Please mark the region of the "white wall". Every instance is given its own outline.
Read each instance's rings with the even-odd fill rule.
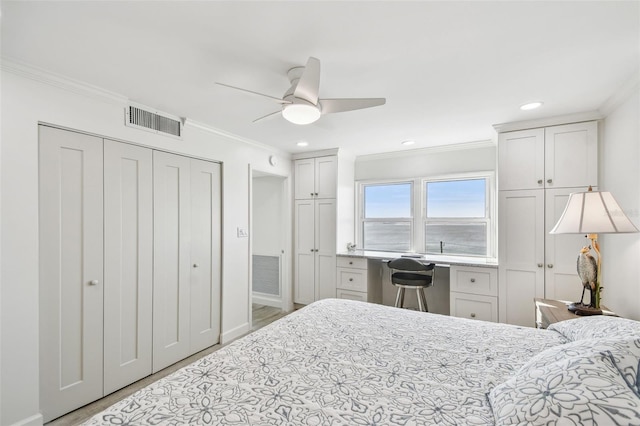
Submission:
[[[41,424],[42,419],[39,415],[38,316],[38,121],[183,154],[222,162],[223,208],[222,338],[227,341],[249,330],[249,246],[247,238],[237,238],[236,227],[249,228],[249,163],[253,168],[272,170],[280,176],[290,175],[290,157],[284,153],[276,153],[282,160],[276,168],[268,166],[268,156],[274,152],[255,144],[247,143],[187,125],[182,141],[123,126],[126,98],[90,90],[71,82],[3,64],[2,78],[2,117],[1,140],[0,233],[1,237],[0,308],[1,341],[0,390],[2,395],[0,424]]]
[[[610,191],[633,223],[640,229],[640,145],[640,91],[637,87],[628,99],[608,114],[604,122],[600,147],[600,178],[601,190]],[[602,280],[602,303],[620,315],[640,321],[640,234],[623,234],[619,235],[600,235],[603,257]]]
[[[283,178],[279,177],[261,176],[253,178],[253,207],[253,224],[252,228],[253,238],[252,243],[253,245],[252,250],[253,254],[264,255],[279,255],[283,247],[285,234],[282,221],[283,215]]]
[[[457,147],[411,150],[385,155],[377,155],[357,157],[355,165],[355,180],[381,179],[393,179],[423,177],[480,171],[496,171],[496,148],[494,144],[487,142],[478,147],[478,144],[464,144]]]

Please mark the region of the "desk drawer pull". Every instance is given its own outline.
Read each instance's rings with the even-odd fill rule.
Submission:
[[[476,279],[475,278],[471,278],[470,281],[470,282],[475,283]]]
[[[476,314],[475,313],[471,313],[470,316],[471,318],[475,318],[476,316]]]

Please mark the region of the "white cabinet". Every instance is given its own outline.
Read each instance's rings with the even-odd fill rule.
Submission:
[[[503,133],[499,135],[499,272],[500,291],[499,300],[499,321],[525,326],[535,326],[533,298],[545,298],[567,300],[577,299],[580,292],[580,284],[576,271],[576,258],[581,247],[587,243],[583,235],[550,235],[549,232],[562,214],[570,193],[586,191],[589,185],[597,186],[597,122],[584,122],[537,129],[532,129]]]
[[[40,365],[42,411],[46,422],[151,374],[152,326],[152,163],[151,150],[82,134],[40,126]]]
[[[578,187],[591,185],[596,186],[598,177],[597,122],[586,122],[500,133],[498,143],[499,169],[499,190],[510,190]]]
[[[153,296],[154,312],[153,325],[153,368],[154,372],[218,342],[220,327],[220,309],[219,304],[220,282],[220,168],[218,164],[157,151],[154,155],[154,281]]]
[[[349,256],[337,256],[337,290],[336,297],[344,299],[356,300],[374,303],[382,303],[382,289],[380,283],[372,279],[369,273],[368,258]]]
[[[452,316],[496,322],[498,321],[498,278],[496,269],[487,267],[457,266],[453,265],[450,269],[450,315]]]
[[[336,204],[335,199],[324,199],[320,200],[295,200],[295,240],[294,249],[295,253],[294,280],[294,303],[307,304],[323,298],[335,297],[336,283]]]
[[[337,156],[324,156],[322,157],[302,159],[294,161],[295,185],[295,199],[317,199],[336,198],[337,184]]]
[[[336,254],[338,246],[346,247],[346,242],[353,242],[354,164],[353,159],[338,157],[336,150],[335,155],[327,155],[304,158],[294,159],[294,182],[295,192],[294,219],[294,303],[308,304],[319,299],[336,297]]]

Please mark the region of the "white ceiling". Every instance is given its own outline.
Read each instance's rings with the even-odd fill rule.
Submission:
[[[1,5],[2,56],[94,85],[126,96],[132,101],[205,124],[291,153],[340,147],[359,155],[493,139],[493,124],[597,110],[638,72],[640,61],[640,3],[636,1],[539,2],[509,1],[488,2],[372,1],[175,1],[161,2],[139,1],[3,1]],[[386,106],[323,116],[318,122],[305,126],[291,124],[278,115],[254,124],[251,120],[277,110],[279,106],[271,100],[216,85],[217,81],[280,97],[289,87],[286,70],[304,64],[310,55],[321,59],[320,98],[359,97],[386,97]],[[519,105],[534,100],[545,101],[542,109],[520,112]],[[409,148],[399,145],[408,138],[417,142]],[[295,146],[300,140],[310,143],[305,149]]]

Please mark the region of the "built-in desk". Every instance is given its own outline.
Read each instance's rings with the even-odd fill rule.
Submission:
[[[435,263],[437,267],[436,276],[436,285],[444,274],[443,268],[448,269],[448,281],[449,315],[498,322],[498,286],[497,263],[496,259],[439,255],[424,255],[416,260],[427,263]],[[385,270],[387,261],[401,256],[401,253],[391,252],[354,250],[337,254],[337,297],[379,303],[383,303],[383,291],[394,291]],[[435,294],[443,289],[428,290]]]

